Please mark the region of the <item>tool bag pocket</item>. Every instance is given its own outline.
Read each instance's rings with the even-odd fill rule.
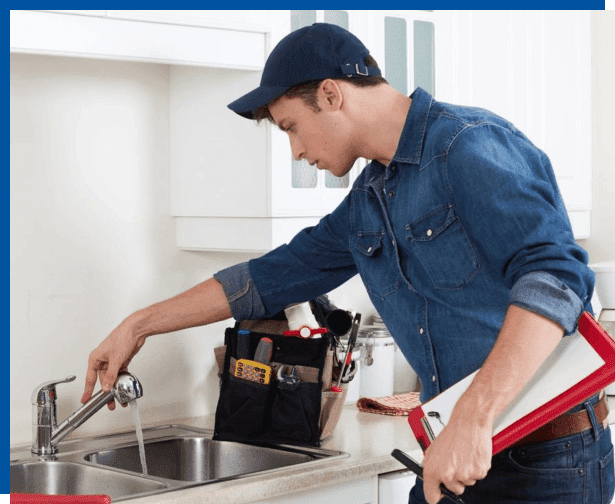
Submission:
[[[304,339],[250,330],[248,350],[253,356],[261,338],[267,337],[273,341],[271,359],[268,365],[271,371],[268,383],[259,383],[235,376],[238,359],[238,330],[243,326],[238,322],[235,327],[226,329],[224,354],[221,347],[215,350],[219,366],[223,364],[220,375],[221,380],[220,395],[216,412],[213,439],[231,441],[277,443],[319,446],[324,434],[330,435],[334,426],[328,421],[327,431],[323,431],[323,372],[326,384],[330,386],[332,369],[327,358],[329,339],[325,337]],[[341,409],[345,393],[336,394]],[[324,419],[328,419],[332,416],[327,412]]]
[[[229,375],[226,388],[228,392],[219,398],[218,408],[220,417],[225,419],[222,426],[223,431],[234,433],[240,436],[259,436],[266,430],[266,411],[270,393],[270,386],[249,381]]]
[[[302,383],[290,384],[278,382],[272,406],[271,428],[270,432],[275,438],[302,443],[307,442],[316,442],[320,440],[319,422],[321,386],[317,383]]]

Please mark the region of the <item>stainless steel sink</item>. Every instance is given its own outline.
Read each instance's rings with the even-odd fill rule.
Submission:
[[[11,450],[10,481],[10,492],[48,494],[52,495],[105,494],[117,501],[213,483],[223,480],[244,478],[259,474],[286,471],[298,466],[307,468],[317,464],[325,464],[348,455],[344,453],[316,448],[293,447],[284,445],[273,445],[261,446],[212,440],[212,431],[176,425],[144,429],[146,461],[149,475],[142,475],[138,446],[134,432],[79,439],[60,443],[58,453],[50,457],[35,458],[26,450]]]
[[[88,494],[107,494],[113,499],[123,496],[168,488],[167,484],[161,482],[90,466],[71,462],[44,461],[10,465],[10,492],[58,495],[65,494],[75,495]]]
[[[294,451],[222,441],[215,441],[203,436],[190,436],[150,442],[145,444],[146,463],[149,475],[169,479],[186,481],[203,482],[275,469],[322,459],[323,455],[302,451]],[[85,457],[87,461],[124,470],[141,472],[141,466],[138,445],[133,445],[89,454]]]

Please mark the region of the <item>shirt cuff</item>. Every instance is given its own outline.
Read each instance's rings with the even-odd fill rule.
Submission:
[[[543,271],[535,271],[523,275],[514,285],[511,291],[509,303],[541,315],[557,323],[564,328],[566,336],[574,333],[576,329],[576,322],[583,309],[583,303],[575,292],[553,275]]]
[[[213,276],[221,285],[229,303],[234,320],[251,320],[260,319],[264,317],[266,311],[257,288],[251,276],[247,261],[230,267],[215,273]]]

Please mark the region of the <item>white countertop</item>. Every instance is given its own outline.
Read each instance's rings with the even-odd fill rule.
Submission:
[[[389,455],[394,448],[402,450],[419,462],[422,460],[422,453],[409,427],[405,416],[391,416],[360,412],[351,404],[345,406],[338,424],[333,434],[322,443],[322,448],[349,453],[348,457],[329,461],[325,460],[306,468],[289,468],[285,471],[251,476],[240,479],[220,482],[156,495],[127,500],[132,504],[202,504],[214,502],[220,504],[240,504],[336,485],[355,480],[404,469],[406,468]],[[176,424],[214,430],[214,415],[192,418],[178,419],[145,426]],[[610,424],[615,424],[615,397],[608,398],[610,411],[608,419]]]

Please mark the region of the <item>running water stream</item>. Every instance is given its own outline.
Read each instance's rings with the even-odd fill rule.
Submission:
[[[131,405],[133,420],[135,427],[136,434],[139,446],[139,450],[142,470],[143,475],[147,475],[147,467],[146,463],[145,454],[143,434],[142,430],[141,423],[140,411],[138,407],[137,400],[132,400],[129,404]]]

